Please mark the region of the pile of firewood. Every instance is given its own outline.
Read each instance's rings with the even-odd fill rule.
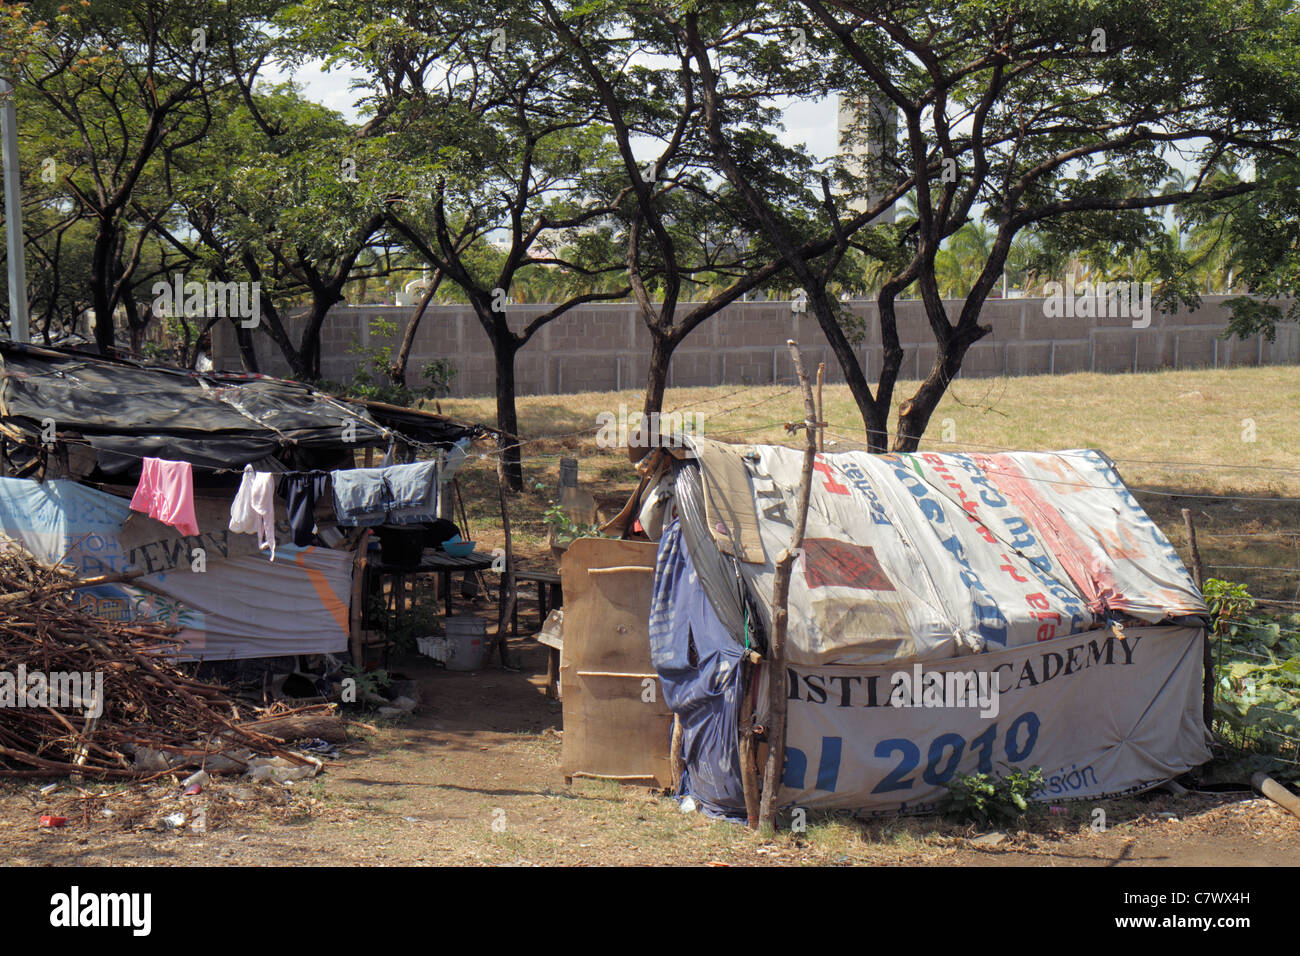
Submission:
[[[278,746],[284,741],[240,724],[247,721],[225,688],[192,679],[173,658],[178,645],[173,630],[152,622],[115,622],[98,617],[81,608],[73,589],[135,578],[132,574],[79,579],[67,569],[45,565],[10,542],[0,539],[0,776],[38,777],[74,773],[106,777],[139,777],[158,772],[160,760],[167,768],[222,766],[234,769],[228,754],[278,756],[300,765],[310,762]],[[89,675],[80,688],[81,701],[41,700],[40,682],[71,674]]]

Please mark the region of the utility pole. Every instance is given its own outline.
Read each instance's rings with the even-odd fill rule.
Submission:
[[[29,342],[29,328],[20,189],[16,112],[13,86],[7,78],[0,77],[0,148],[2,152],[7,250],[10,332],[11,341],[23,343]]]

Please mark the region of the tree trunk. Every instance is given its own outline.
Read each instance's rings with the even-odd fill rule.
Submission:
[[[679,340],[671,333],[666,334],[653,326],[649,326],[652,338],[643,410],[644,416],[662,412],[672,354]],[[646,453],[648,449],[642,444],[634,442],[629,432],[627,452],[628,459],[633,462],[639,461]]]
[[[1004,225],[1000,230],[984,267],[963,303],[961,313],[956,324],[950,326],[946,310],[933,282],[933,272],[921,276],[927,316],[937,344],[936,358],[928,376],[911,399],[900,405],[898,425],[893,447],[894,451],[915,451],[937,406],[961,368],[965,355],[975,343],[991,332],[991,327],[978,325],[978,318],[997,278],[1003,270],[1013,235]]]
[[[891,450],[908,452],[916,451],[935,410],[960,369],[965,355],[971,346],[988,332],[987,328],[977,328],[971,333],[954,332],[946,342],[941,341],[931,370],[914,395],[900,406],[897,430]]]
[[[90,282],[91,290],[91,303],[94,314],[94,337],[98,351],[103,355],[109,355],[116,344],[111,290],[113,285],[114,267],[116,260],[116,227],[108,221],[102,219],[97,229],[92,254]]]
[[[519,344],[512,337],[494,336],[492,342],[495,362],[497,427],[508,435],[502,451],[502,465],[509,487],[515,491],[523,491],[523,482],[516,401],[515,359]]]
[[[652,329],[651,333],[653,338],[647,375],[647,382],[643,410],[646,415],[656,412],[662,412],[672,355],[677,343],[673,337]]]
[[[245,327],[239,319],[235,317],[232,321],[236,341],[244,371],[251,373],[259,373],[260,369],[251,330]]]
[[[263,275],[260,266],[249,251],[241,257],[251,279],[259,284],[259,296],[261,319],[258,327],[264,327],[268,335],[280,350],[290,368],[290,374],[297,380],[306,380],[311,377],[298,349],[293,344],[284,326],[273,298],[261,285]]]
[[[802,277],[815,316],[844,374],[851,393],[862,417],[867,433],[869,451],[883,451],[887,437],[888,397],[881,408],[880,396],[874,396],[858,358],[839,321],[824,285],[817,282],[805,265],[806,276]]]
[[[391,385],[406,387],[406,376],[409,358],[420,323],[441,281],[440,270],[429,285],[409,320],[397,355],[389,371]]]
[[[805,417],[805,446],[790,545],[776,556],[773,586],[773,612],[771,640],[767,662],[769,673],[768,755],[763,774],[759,820],[759,830],[770,834],[773,829],[784,770],[786,747],[787,670],[785,645],[787,633],[789,587],[796,555],[803,546],[816,453],[816,410],[811,386],[795,341],[789,340],[789,346],[804,399]]]
[[[138,304],[129,288],[121,300],[126,313],[129,333],[129,347],[132,355],[138,357],[142,355],[148,323],[149,311],[144,312],[142,317]]]
[[[313,292],[310,309],[298,351],[304,375],[310,381],[318,381],[321,377],[321,330],[331,308],[344,299],[334,288],[326,288]]]

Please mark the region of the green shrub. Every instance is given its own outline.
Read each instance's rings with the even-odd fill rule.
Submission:
[[[1027,772],[1010,766],[1005,776],[984,773],[970,774],[957,774],[948,787],[950,800],[947,812],[961,820],[974,822],[982,826],[1015,823],[1034,812],[1036,805],[1031,802],[1032,795],[1042,788],[1044,782],[1041,767],[1033,766]]]
[[[1295,749],[1294,741],[1300,740],[1300,614],[1253,613],[1257,604],[1244,585],[1211,578],[1205,582],[1203,592],[1212,615],[1216,682],[1215,715],[1217,729],[1257,742],[1251,749],[1272,753]]]

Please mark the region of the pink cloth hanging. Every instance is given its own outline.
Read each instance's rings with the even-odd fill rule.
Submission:
[[[192,468],[189,462],[164,460],[156,458],[144,458],[141,477],[129,507],[163,523],[176,528],[184,535],[198,535],[199,531],[195,513]]]

